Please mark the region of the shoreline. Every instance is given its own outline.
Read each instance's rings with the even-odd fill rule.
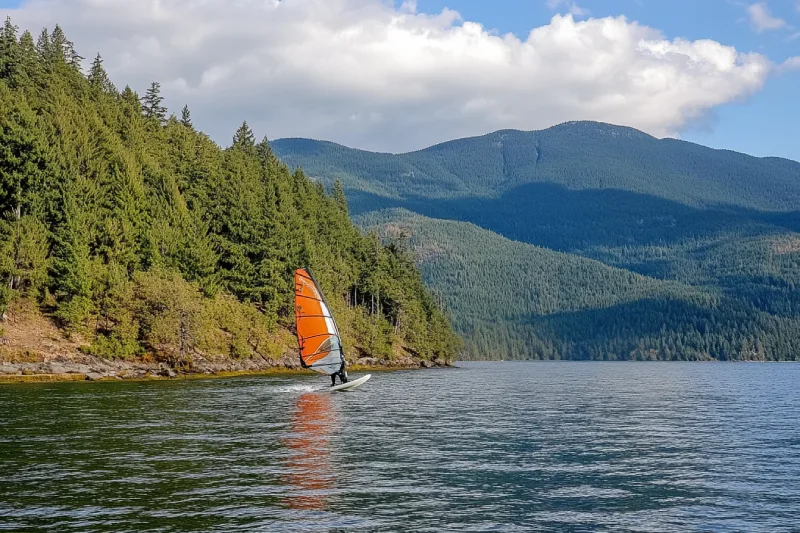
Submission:
[[[302,375],[312,376],[315,372],[298,367],[278,366],[273,367],[241,370],[229,370],[181,372],[147,372],[143,374],[127,375],[120,372],[110,372],[102,374],[98,372],[78,372],[77,367],[86,366],[79,364],[70,365],[61,363],[69,371],[55,373],[19,371],[15,373],[2,372],[3,367],[10,364],[0,362],[0,384],[88,382],[132,382],[222,379],[236,377],[253,376]],[[452,367],[447,363],[428,366],[403,364],[395,365],[380,365],[358,364],[348,365],[348,372],[385,372],[417,370]]]
[[[87,348],[89,342],[80,335],[70,338],[57,328],[53,320],[29,305],[20,304],[12,315],[13,319],[2,322],[0,341],[0,383],[28,383],[94,381],[144,381],[233,377],[247,375],[314,374],[312,370],[302,369],[299,356],[293,345],[295,339],[284,330],[278,331],[270,341],[274,344],[268,355],[253,353],[250,357],[236,358],[217,353],[193,351],[178,364],[157,358],[151,353],[128,359],[111,359],[89,354]],[[354,351],[347,365],[350,371],[383,371],[452,366],[443,359],[423,360],[399,346],[390,356],[374,357],[361,351]]]

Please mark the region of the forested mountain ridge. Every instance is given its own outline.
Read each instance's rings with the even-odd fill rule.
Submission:
[[[593,359],[742,360],[767,358],[769,354],[791,354],[800,352],[800,308],[778,310],[782,298],[768,298],[776,307],[762,310],[758,303],[746,303],[718,288],[655,279],[578,256],[556,252],[507,239],[469,223],[432,219],[403,210],[385,210],[357,216],[358,224],[378,231],[386,241],[408,240],[428,284],[439,291],[454,316],[454,325],[466,338],[465,357],[476,359]]]
[[[654,357],[658,358],[791,359],[799,358],[800,307],[800,163],[778,158],[758,158],[669,139],[659,140],[630,128],[578,121],[537,132],[502,131],[480,137],[453,141],[408,154],[374,154],[316,141],[290,139],[271,142],[277,154],[292,167],[301,167],[313,178],[328,183],[341,179],[351,210],[362,224],[386,232],[382,225],[404,218],[417,252],[428,250],[424,237],[454,247],[461,258],[455,263],[440,259],[429,265],[418,255],[427,283],[460,298],[449,302],[459,330],[468,338],[468,353],[493,353],[490,345],[505,346],[520,357],[609,358]],[[486,320],[487,298],[512,290],[502,264],[515,264],[517,249],[485,234],[480,237],[432,219],[471,223],[512,240],[594,260],[656,280],[675,282],[682,288],[678,299],[655,293],[635,301],[584,306],[584,298],[568,285],[584,286],[566,267],[547,269],[547,292],[564,294],[573,309],[551,315],[534,309],[536,304],[504,299],[500,306],[534,310],[527,316]],[[534,270],[537,261],[567,265],[567,257],[528,253],[523,265]],[[486,258],[471,247],[488,247],[498,259],[492,274],[483,270]],[[494,331],[493,338],[479,346],[471,324]],[[684,295],[697,291],[713,299],[698,304]],[[597,283],[610,283],[606,291],[622,290],[620,283],[600,278]],[[460,269],[459,276],[448,278],[442,273],[448,268]],[[483,284],[486,292],[480,294],[472,289]]]
[[[119,91],[108,77],[98,54],[86,76],[81,70],[82,59],[60,27],[43,31],[36,41],[7,20],[0,35],[0,306],[14,319],[16,310],[33,308],[52,317],[66,335],[82,340],[83,351],[109,360],[150,357],[190,370],[195,358],[276,359],[293,344],[285,334],[293,328],[293,269],[308,265],[320,281],[340,324],[349,357],[372,356],[386,360],[411,354],[418,359],[452,360],[460,342],[424,284],[411,257],[360,232],[350,220],[341,187],[329,194],[299,171],[291,172],[273,153],[266,139],[258,143],[245,122],[224,150],[193,126],[189,109],[183,108],[180,118],[168,114],[156,82],[142,98],[129,87]]]
[[[540,131],[501,130],[484,136],[455,140],[406,154],[384,154],[352,149],[332,143],[305,139],[278,139],[270,143],[277,155],[291,167],[302,166],[310,176],[341,178],[345,187],[372,192],[391,198],[440,198],[497,197],[526,184],[545,183],[561,185],[571,190],[596,189],[615,189],[676,201],[693,207],[730,206],[773,211],[794,211],[800,203],[800,163],[780,158],[758,158],[730,151],[712,149],[688,142],[671,139],[660,140],[631,128],[591,122],[571,122]]]

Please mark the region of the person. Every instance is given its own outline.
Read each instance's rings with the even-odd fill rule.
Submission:
[[[332,385],[330,386],[335,386],[336,377],[338,374],[341,384],[347,383],[348,381],[347,374],[343,363],[339,371],[335,373],[331,374]]]

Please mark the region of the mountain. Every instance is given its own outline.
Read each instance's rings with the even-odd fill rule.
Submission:
[[[505,339],[497,346],[557,343],[547,356],[575,358],[630,358],[629,344],[618,345],[614,354],[598,336],[640,312],[660,319],[667,332],[644,323],[632,324],[625,337],[636,340],[638,352],[652,350],[659,359],[676,357],[669,345],[670,331],[684,331],[696,336],[692,349],[682,348],[701,358],[735,359],[752,356],[779,359],[797,359],[798,347],[790,339],[799,337],[800,297],[794,289],[800,281],[800,163],[778,158],[758,158],[669,139],[659,140],[630,128],[578,121],[537,132],[503,131],[480,137],[453,141],[408,154],[374,154],[320,141],[285,139],[271,142],[276,154],[291,167],[301,167],[312,177],[329,184],[339,179],[358,223],[379,230],[405,217],[427,282],[441,293],[461,295],[448,300],[457,326],[471,341],[472,352],[488,353],[485,343],[478,350],[468,317],[480,316],[489,301],[468,288],[483,284],[493,295],[503,295],[501,307],[530,311],[525,321],[498,316],[492,325]],[[540,247],[524,264],[527,270],[540,263],[563,264],[578,256],[654,281],[675,282],[693,303],[676,312],[673,295],[655,291],[630,301],[585,307],[582,295],[552,271],[543,271],[541,283],[569,304],[555,316],[514,296],[512,282],[505,275],[477,276],[485,268],[476,251],[462,256],[459,283],[437,276],[419,253],[430,248],[424,239],[447,243],[463,251],[501,241],[436,224],[433,232],[430,219],[469,223],[521,244]],[[516,261],[512,246],[491,246],[497,261],[492,272],[500,272]],[[618,293],[624,285],[601,277],[591,285],[601,292]],[[563,253],[545,260],[541,249]],[[571,321],[571,328],[557,328],[553,321]],[[697,293],[713,299],[696,306]],[[524,300],[541,298],[540,292],[525,293]],[[524,357],[542,357],[542,353],[530,349]]]
[[[467,343],[464,356],[474,359],[668,359],[672,360],[741,359],[800,349],[800,339],[791,336],[800,328],[800,320],[767,313],[715,290],[643,276],[589,259],[510,240],[469,223],[432,219],[397,208],[359,216],[356,221],[365,228],[377,231],[386,242],[407,242],[416,255],[426,282],[444,299]]]
[[[412,258],[361,233],[351,222],[341,189],[331,195],[300,172],[292,172],[274,156],[267,141],[258,142],[245,122],[234,135],[231,147],[222,149],[194,127],[187,107],[179,119],[162,106],[159,84],[154,82],[142,98],[128,87],[120,91],[110,82],[99,54],[86,77],[80,69],[80,58],[61,29],[45,30],[36,45],[29,31],[20,36],[9,19],[0,33],[0,294],[0,312],[15,328],[32,310],[36,324],[50,318],[63,336],[75,340],[84,352],[100,358],[158,361],[190,371],[199,359],[253,360],[269,363],[297,346],[290,334],[294,325],[294,269],[310,266],[323,287],[353,359],[366,355],[386,360],[400,359],[451,360],[460,342],[424,284]],[[43,354],[14,353],[1,327],[0,357],[29,359]]]
[[[673,139],[657,139],[634,129],[592,122],[571,122],[540,131],[526,132],[511,130],[499,131],[488,135],[443,143],[420,151],[403,154],[381,154],[347,148],[333,143],[303,139],[280,139],[270,143],[277,155],[291,167],[301,166],[311,176],[340,178],[346,188],[395,199],[501,198],[533,184],[555,184],[570,190],[619,190],[674,201],[691,207],[717,207],[730,206],[769,211],[793,211],[800,205],[800,163],[778,158],[757,158],[729,151],[716,150]],[[354,209],[361,210],[356,201]]]

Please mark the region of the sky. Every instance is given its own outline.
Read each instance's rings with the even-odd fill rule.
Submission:
[[[188,103],[195,125],[226,146],[237,126],[246,119],[260,138],[305,137],[329,140],[357,148],[390,152],[410,151],[443,141],[510,128],[534,130],[573,120],[595,120],[634,127],[658,137],[673,137],[759,156],[800,157],[800,0],[357,0],[0,0],[0,15],[35,33],[59,22],[87,64],[100,51],[110,76],[120,88],[129,85],[142,95],[152,81],[160,81],[167,106],[175,113]]]

